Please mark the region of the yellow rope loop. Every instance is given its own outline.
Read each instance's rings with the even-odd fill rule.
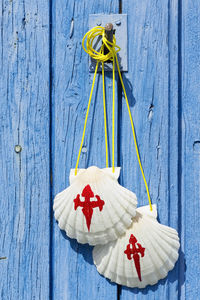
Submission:
[[[113,37],[113,43],[107,40],[105,32],[105,27],[97,26],[88,31],[83,38],[82,42],[82,46],[85,52],[89,54],[93,59],[97,60],[97,62],[91,90],[85,120],[83,133],[80,147],[77,161],[75,171],[75,175],[76,175],[82,147],[84,139],[89,110],[96,76],[98,68],[98,63],[102,62],[103,91],[104,118],[105,135],[106,143],[106,166],[108,166],[108,162],[107,135],[106,110],[105,103],[105,94],[104,71],[104,62],[109,60],[113,61],[113,109],[112,132],[112,169],[114,173],[114,129],[115,123],[114,119],[115,115],[115,60],[116,62],[118,71],[125,98],[132,130],[132,131],[137,158],[146,189],[149,202],[150,209],[152,212],[152,207],[150,195],[149,190],[147,183],[142,166],[137,143],[134,125],[129,104],[125,88],[120,70],[117,54],[120,50],[120,46],[116,45],[116,39],[114,34]],[[95,39],[101,37],[103,45],[100,49],[100,51],[96,51],[93,46]],[[108,54],[104,54],[103,48],[104,44],[108,50]]]
[[[102,62],[102,68],[103,90],[103,97],[105,97],[105,93],[104,88],[105,88],[104,79],[104,62],[109,61],[107,60],[113,61],[113,98],[112,119],[112,171],[114,174],[115,170],[114,166],[115,156],[114,158],[115,150],[115,55],[120,51],[120,47],[116,45],[116,39],[114,34],[113,37],[113,42],[108,41],[108,40],[105,33],[105,28],[100,26],[98,26],[91,29],[91,30],[86,33],[82,41],[82,45],[85,52],[89,54],[92,58],[98,61]],[[99,52],[94,49],[93,44],[98,37],[101,37],[103,46],[105,45],[109,53],[105,54],[104,55],[104,51],[99,51]],[[107,139],[107,132],[105,114],[105,107],[104,107],[104,111],[105,137]],[[106,141],[106,166],[108,163],[108,159],[107,140]],[[104,106],[105,106],[105,99],[104,101]],[[85,44],[86,42],[86,46],[85,48]]]
[[[116,53],[120,51],[120,47],[116,45],[116,39],[114,35],[113,36],[113,42],[108,41],[106,37],[105,30],[105,28],[100,26],[97,26],[88,31],[83,38],[82,42],[82,46],[85,52],[87,53],[94,59],[101,62],[105,62],[109,60],[113,61],[113,57]],[[109,53],[105,54],[101,51],[96,51],[93,46],[94,43],[96,38],[97,38],[100,37],[102,38],[102,42],[107,48]],[[86,48],[85,46],[86,43]]]

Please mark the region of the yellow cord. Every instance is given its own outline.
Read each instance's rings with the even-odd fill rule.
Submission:
[[[128,111],[129,116],[131,124],[133,137],[136,151],[136,153],[138,161],[142,175],[145,185],[147,193],[150,209],[152,212],[152,207],[150,195],[148,186],[144,173],[142,166],[140,157],[137,143],[135,131],[134,125],[132,117],[128,100],[125,88],[121,74],[118,60],[117,55],[115,55],[116,59],[116,62],[119,75],[120,79],[124,94]]]
[[[115,160],[115,57],[113,54],[113,101],[112,118],[112,171],[114,174],[115,170],[114,164]]]
[[[134,125],[127,96],[125,88],[120,70],[117,54],[120,50],[120,47],[116,45],[116,39],[114,34],[113,37],[113,43],[107,40],[104,27],[98,26],[88,31],[83,38],[82,43],[83,48],[85,52],[89,54],[93,59],[97,60],[97,62],[91,91],[86,116],[83,134],[77,162],[76,165],[75,176],[77,173],[77,169],[84,138],[89,109],[95,80],[98,67],[98,62],[101,61],[102,63],[103,89],[105,89],[104,78],[104,67],[103,63],[108,60],[113,61],[113,108],[112,131],[112,169],[114,173],[114,137],[115,129],[114,131],[115,119],[115,61],[116,59],[117,68],[119,75],[124,94],[131,124],[132,131],[136,153],[139,165],[145,185],[149,202],[150,209],[152,212],[152,207],[150,195],[149,190],[147,183],[142,166],[138,148],[135,131]],[[108,48],[108,52],[105,56],[101,46],[100,52],[96,51],[93,47],[93,43],[96,37],[102,36],[102,43]],[[104,117],[105,135],[106,140],[107,138],[107,127],[105,117],[105,103],[104,105]],[[105,98],[105,93],[103,90],[103,101],[105,101],[104,96]],[[85,39],[86,41],[86,48],[85,45]]]
[[[105,92],[105,84],[104,67],[104,62],[102,62],[102,75],[103,91],[103,101],[104,117],[104,126],[105,136],[105,140],[106,156],[106,168],[108,168],[108,146],[107,129],[107,124],[106,109]]]
[[[114,35],[113,38],[113,43],[110,42],[106,39],[105,28],[100,26],[97,26],[88,31],[84,36],[82,42],[82,46],[85,52],[89,54],[92,58],[98,61],[104,62],[108,60],[113,60],[113,56],[116,55],[114,54],[120,51],[120,47],[116,45],[116,40]],[[101,36],[103,45],[107,45],[106,46],[109,51],[106,55],[100,50],[99,52],[94,49],[93,46],[94,39],[99,36]],[[85,45],[85,41],[86,43],[86,48]]]

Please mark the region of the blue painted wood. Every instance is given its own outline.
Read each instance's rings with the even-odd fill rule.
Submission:
[[[1,206],[0,213],[0,255],[7,258],[0,261],[0,299],[4,300],[25,299],[49,299],[49,226],[50,222],[49,209],[50,192],[49,179],[49,57],[49,2],[44,0],[36,1],[28,1],[1,1],[0,18],[1,22],[0,39],[0,45],[1,49],[0,60],[1,71],[0,76],[0,92],[1,96],[0,115],[0,199]],[[15,153],[15,145],[21,145],[23,151]]]
[[[94,13],[114,13],[118,12],[118,1],[85,1],[53,1],[52,36],[53,95],[52,124],[53,133],[52,138],[52,156],[53,178],[53,196],[68,186],[70,169],[75,167],[78,151],[80,144],[84,121],[93,74],[89,73],[88,62],[88,56],[83,50],[81,44],[82,38],[89,28],[88,26],[89,14]],[[92,246],[78,244],[75,240],[68,239],[63,231],[62,233],[53,219],[52,256],[52,273],[53,277],[52,288],[52,293],[53,299],[65,300],[68,299],[87,299],[112,300],[117,299],[117,286],[111,283],[98,274],[92,260]],[[97,79],[86,131],[86,136],[82,153],[81,155],[79,167],[87,167],[93,165],[101,167],[105,167],[105,156],[102,93],[102,84],[101,79]],[[106,89],[108,109],[108,116],[111,126],[112,100],[112,75],[106,73]],[[111,138],[111,127],[110,125],[109,136],[109,142]]]
[[[198,2],[172,0],[156,1],[123,0],[103,1],[54,1],[50,4],[44,0],[31,2],[25,1],[2,1],[0,14],[1,26],[0,34],[1,48],[0,62],[1,66],[0,87],[1,94],[0,123],[0,206],[0,257],[6,257],[0,261],[1,278],[0,285],[0,296],[1,300],[30,299],[82,299],[112,300],[155,299],[198,299],[200,290],[199,273],[199,246],[200,234],[199,230],[200,132],[199,70],[200,36],[200,6]],[[75,166],[92,78],[88,71],[88,58],[81,48],[81,41],[84,34],[88,29],[88,17],[90,13],[118,13],[120,5],[123,13],[128,13],[129,71],[123,75],[128,94],[136,130],[141,156],[153,203],[157,203],[160,222],[178,229],[181,237],[181,248],[179,261],[173,271],[157,285],[141,290],[118,287],[99,275],[93,264],[91,253],[92,248],[69,239],[59,229],[52,215],[52,197],[67,186],[70,168]],[[126,187],[136,192],[140,206],[147,204],[147,197],[135,153],[130,125],[124,99],[118,89],[116,132],[118,143],[116,150],[116,159],[122,167],[121,183]],[[98,78],[94,93],[96,101],[92,105],[89,117],[85,142],[80,161],[80,167],[85,167],[90,165],[105,166],[105,156],[101,78]],[[106,87],[109,121],[111,121],[112,93],[112,81],[111,74],[106,74]],[[109,122],[109,149],[111,138],[111,122]],[[14,145],[21,145],[22,151],[18,152]],[[50,92],[52,92],[52,107],[49,106]],[[49,187],[50,175],[52,175],[52,191]],[[50,32],[50,23],[52,13],[52,32]],[[51,59],[49,53],[50,49],[52,53]],[[52,73],[48,74],[51,66]],[[49,227],[52,220],[53,227]]]
[[[137,136],[138,143],[142,162],[151,194],[152,202],[157,204],[159,221],[163,224],[172,226],[177,229],[179,224],[178,213],[179,200],[178,193],[178,72],[178,21],[177,17],[178,11],[178,1],[134,1],[123,1],[123,13],[128,13],[129,71],[123,75],[127,89]],[[122,98],[121,120],[120,153],[119,155],[123,173],[121,179],[122,184],[137,193],[138,198],[138,206],[148,205],[148,201],[143,181],[138,164],[133,142],[132,133],[124,98]],[[168,277],[152,287],[148,287],[142,290],[134,289],[122,288],[120,300],[139,299],[178,299],[178,263],[174,270],[169,273]]]
[[[180,97],[179,110],[180,118],[179,125],[180,155],[181,159],[180,166],[180,176],[181,181],[180,185],[181,201],[180,211],[181,215],[181,220],[182,244],[184,248],[185,256],[185,265],[180,269],[181,273],[185,271],[185,285],[181,288],[180,292],[181,299],[192,299],[199,298],[200,290],[200,253],[199,249],[200,235],[200,220],[199,216],[200,210],[199,192],[200,174],[200,79],[199,75],[200,53],[200,7],[199,2],[186,1],[182,1],[182,7],[180,7],[181,21],[181,53],[180,78]]]

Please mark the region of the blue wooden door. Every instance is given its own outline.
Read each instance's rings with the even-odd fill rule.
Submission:
[[[0,82],[0,206],[0,300],[40,300],[82,300],[87,299],[96,300],[171,299],[200,299],[200,217],[199,190],[200,178],[200,6],[199,1],[179,0],[150,1],[146,0],[79,1],[71,0],[37,0],[33,1],[23,0],[1,0],[0,19],[1,23],[0,38],[1,53],[0,58],[1,67]],[[87,245],[80,245],[60,231],[53,217],[52,206],[54,196],[68,185],[70,168],[75,166],[92,78],[88,71],[88,58],[81,48],[81,41],[84,34],[88,29],[88,16],[95,13],[126,13],[128,17],[128,72],[123,74],[128,93],[143,165],[150,189],[152,201],[157,204],[160,222],[173,227],[179,231],[181,246],[179,260],[166,279],[162,280],[156,285],[142,290],[125,288],[112,283],[99,275],[92,261],[92,248]],[[147,204],[147,197],[135,154],[127,111],[119,82],[116,80],[117,99],[116,126],[116,141],[115,154],[118,165],[122,167],[121,184],[135,192],[138,197],[139,206]],[[80,160],[80,167],[95,165],[101,167],[105,166],[101,78],[99,76],[95,90],[95,99],[91,108],[85,141]],[[106,79],[106,89],[107,99],[112,97],[112,80],[108,73]],[[107,100],[108,118],[111,120],[111,101]]]

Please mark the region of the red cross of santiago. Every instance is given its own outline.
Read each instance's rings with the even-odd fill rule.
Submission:
[[[80,194],[77,194],[76,198],[74,200],[74,207],[75,211],[78,207],[82,207],[82,211],[85,217],[88,230],[89,232],[90,230],[90,226],[93,213],[93,208],[99,207],[99,209],[101,212],[105,203],[100,197],[101,196],[95,195],[95,197],[90,185],[88,185],[83,189],[81,196],[85,198],[85,201],[81,201],[80,198]],[[90,201],[91,198],[95,198],[94,197],[98,200],[96,201]]]
[[[141,254],[141,257],[144,257],[145,248],[140,245],[142,244],[138,243],[136,238],[132,233],[129,240],[129,244],[127,246],[126,250],[124,252],[127,256],[127,257],[130,261],[133,258],[135,266],[139,280],[142,281],[141,277],[140,260],[140,255],[138,254]]]

